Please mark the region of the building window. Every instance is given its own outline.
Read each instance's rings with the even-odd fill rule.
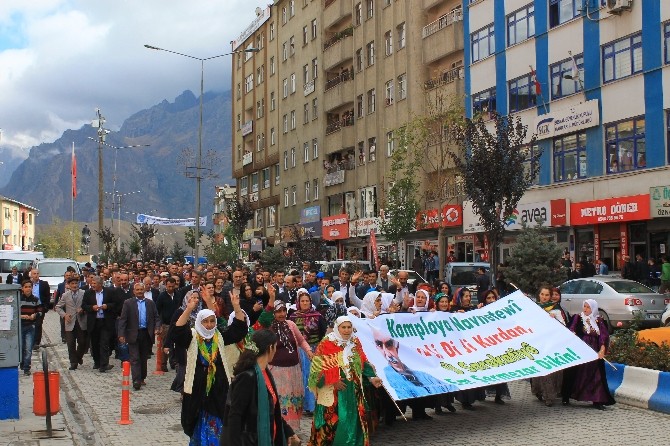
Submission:
[[[292,35],[289,39],[289,49],[290,55],[291,57],[295,55],[295,37],[293,36]]]
[[[261,152],[264,148],[264,135],[260,134],[258,134],[257,137],[257,151]]]
[[[248,93],[253,90],[254,84],[254,76],[255,75],[251,74],[246,77],[245,78],[245,93]]]
[[[513,112],[527,109],[536,105],[536,95],[535,86],[531,75],[529,74],[508,82],[509,100],[509,111]]]
[[[275,25],[273,21],[269,26],[269,39],[270,41],[274,40],[275,36]]]
[[[276,223],[275,224],[276,218],[276,209],[273,205],[267,209],[268,211],[267,226],[270,227],[274,227]]]
[[[364,95],[358,95],[357,98],[357,118],[362,118],[364,113],[363,96]]]
[[[525,155],[524,168],[524,174],[530,174],[531,170],[537,172],[537,168],[539,161],[539,148],[537,144],[535,144],[531,147],[525,146],[522,149]],[[533,182],[533,186],[539,184],[539,175],[535,175]]]
[[[288,188],[284,188],[284,207],[288,207],[289,205],[289,192]]]
[[[273,167],[275,167],[275,184],[276,186],[280,184],[280,166],[281,165],[277,164]]]
[[[407,83],[407,78],[406,73],[402,73],[404,74],[399,75],[397,79],[398,87],[398,99],[401,100],[405,99],[407,95],[407,91],[406,87]]]
[[[303,29],[303,46],[306,46],[308,41],[308,35],[309,31],[308,30],[308,26],[304,26]]]
[[[305,202],[309,202],[310,200],[310,189],[311,181],[307,180],[304,184],[305,198]]]
[[[582,6],[582,0],[549,0],[549,15],[550,27],[552,28],[571,20],[580,14]]]
[[[367,43],[366,48],[367,57],[366,62],[368,67],[373,65],[375,61],[374,41]]]
[[[318,179],[314,179],[313,182],[313,201],[315,201],[319,199],[319,181]]]
[[[583,55],[578,55],[573,58],[566,59],[550,66],[552,95],[552,99],[556,99],[573,94],[583,90]]]
[[[293,94],[296,92],[296,77],[295,73],[292,73],[290,76],[290,93]]]
[[[275,93],[274,91],[270,93],[270,110],[273,111],[276,109],[276,102],[275,97]]]
[[[359,164],[361,166],[365,164],[365,158],[366,160],[365,153],[365,145],[364,141],[360,141],[359,143],[358,141]]]
[[[296,114],[295,110],[293,110],[290,112],[291,124],[291,130],[295,130],[296,128]]]
[[[641,32],[633,35],[605,45],[603,45],[603,81],[608,82],[620,79],[642,72],[642,37]]]
[[[256,48],[260,49],[264,48],[264,33],[261,33],[256,36]]]
[[[241,85],[242,84],[238,83],[236,89],[236,96],[237,100],[241,99]]]
[[[303,142],[303,162],[305,163],[309,162],[310,158],[310,151],[309,142],[305,142],[304,144]]]
[[[288,95],[288,79],[283,79],[283,98],[286,98]]]
[[[303,117],[303,124],[308,124],[309,122],[309,103],[305,103],[307,104],[304,104]]]
[[[291,153],[291,166],[292,168],[296,167],[296,150],[295,148],[291,148],[290,155]]]
[[[391,31],[387,31],[384,36],[385,46],[385,55],[388,56],[392,54],[393,52],[393,39]]]
[[[291,194],[292,198],[291,202],[294,207],[297,203],[297,186],[293,185],[291,188]]]
[[[290,18],[294,17],[295,13],[295,0],[290,0],[289,2],[289,6]]]
[[[288,151],[284,151],[284,170],[288,170]]]
[[[374,13],[374,0],[366,0],[366,19],[370,19],[373,17]]]
[[[394,100],[394,80],[391,80],[386,82],[385,87],[385,95],[386,105],[388,106],[393,104]]]
[[[367,113],[370,114],[375,112],[376,108],[376,89],[372,89],[367,91]]]
[[[287,9],[288,8],[284,7],[282,9],[282,23],[284,26],[287,22]]]
[[[285,114],[283,116],[283,132],[285,135],[288,131],[288,116],[289,115]]]
[[[313,159],[317,159],[319,155],[318,140],[319,139],[315,138],[313,139],[312,140],[313,158]]]
[[[270,129],[270,133],[271,145],[274,146],[276,141],[275,127],[274,129],[274,127]]]
[[[312,78],[315,79],[318,77],[318,59],[316,58],[315,57],[312,61]]]
[[[317,28],[317,20],[315,19],[314,18],[311,22],[311,39],[313,40],[317,38],[318,31]]]
[[[363,70],[363,58],[362,49],[358,49],[355,54],[356,64],[356,71],[359,72]]]
[[[240,130],[241,128],[241,122],[242,124],[241,118],[241,114],[237,114],[237,130]]]
[[[287,42],[284,42],[282,45],[282,60],[285,61],[288,59],[288,46]]]
[[[376,137],[372,137],[368,139],[368,158],[369,162],[373,162],[376,161]]]
[[[391,157],[393,155],[395,142],[394,141],[394,133],[393,131],[389,131],[386,135],[387,149],[387,156]]]
[[[252,193],[258,192],[259,187],[258,183],[259,179],[259,172],[253,172],[251,176],[251,183],[252,187],[251,189]]]
[[[257,119],[259,119],[263,117],[264,115],[264,99],[259,100],[261,101],[257,101]]]
[[[245,196],[243,195],[247,195],[248,191],[248,183],[249,179],[246,175],[245,177],[240,178],[240,195]]]
[[[490,25],[479,30],[471,34],[471,57],[473,63],[494,54],[495,50],[494,25],[490,23]]]
[[[630,120],[612,124],[605,125],[605,133],[608,165],[607,172],[610,173],[622,172],[637,169],[646,168],[645,117],[638,117]]]
[[[406,35],[405,22],[404,22],[399,25],[396,28],[398,39],[398,49],[401,49],[405,47],[406,43]]]
[[[269,168],[264,168],[262,171],[262,188],[267,190],[270,186],[270,168],[268,167]]]
[[[516,44],[525,40],[534,35],[534,5],[530,4],[522,9],[515,12],[507,16],[508,46]]]
[[[318,118],[318,98],[314,98],[312,101],[312,120],[314,120]]]
[[[472,97],[473,117],[477,118],[480,117],[484,119],[491,119],[493,113],[496,109],[496,92],[495,87],[490,89],[489,89],[473,95]]]
[[[271,76],[275,74],[275,57],[273,56],[271,57],[270,58],[270,74]]]
[[[310,69],[308,64],[305,64],[303,67],[303,84],[305,85],[310,82],[309,81],[310,73]]]
[[[361,3],[357,3],[355,7],[354,18],[354,22],[356,26],[360,25],[362,21],[362,5]]]
[[[583,131],[575,134],[558,137],[553,140],[554,182],[568,181],[587,177],[586,135]]]
[[[666,23],[664,26],[664,60],[666,64],[670,64],[670,23]]]

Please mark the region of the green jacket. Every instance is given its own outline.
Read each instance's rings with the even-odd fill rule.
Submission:
[[[670,281],[670,262],[665,262],[662,264],[661,271],[661,280],[664,281]]]

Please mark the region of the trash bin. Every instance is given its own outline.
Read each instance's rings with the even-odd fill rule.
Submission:
[[[47,416],[46,401],[46,396],[44,375],[44,371],[35,371],[33,374],[33,411],[36,416]],[[49,391],[51,416],[59,412],[60,408],[60,384],[59,382],[60,376],[59,372],[49,372]]]

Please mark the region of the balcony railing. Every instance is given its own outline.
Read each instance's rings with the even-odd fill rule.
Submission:
[[[447,84],[453,82],[457,79],[463,79],[464,75],[464,68],[461,66],[443,72],[440,76],[430,79],[424,83],[424,87],[428,90],[436,88],[442,85]]]
[[[325,4],[324,9],[327,8],[335,2],[337,0],[325,0]]]
[[[354,124],[354,119],[353,115],[351,115],[339,120],[331,122],[327,126],[326,131],[326,135],[339,131],[342,127],[353,126]]]
[[[345,39],[347,37],[353,36],[353,27],[350,27],[336,33],[329,39],[324,43],[324,51],[326,50],[341,40]]]
[[[422,34],[422,38],[425,38],[433,34],[450,25],[455,22],[460,21],[463,19],[461,7],[454,10],[442,16],[433,22],[427,25],[423,29]]]
[[[353,79],[354,75],[353,70],[353,66],[343,71],[339,75],[332,79],[326,82],[325,91],[327,91],[332,88],[333,88],[343,82],[345,82]]]

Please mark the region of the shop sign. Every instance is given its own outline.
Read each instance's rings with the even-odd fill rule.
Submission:
[[[319,221],[316,222],[306,223],[299,225],[300,233],[301,237],[310,238],[321,238],[322,234],[322,223]]]
[[[628,232],[627,223],[621,223],[620,226],[620,244],[621,256],[623,257],[628,255],[628,236],[627,238]]]
[[[355,237],[364,237],[368,236],[373,232],[379,232],[379,219],[375,217],[371,218],[362,218],[350,223],[350,226],[354,226],[355,230]]]
[[[458,205],[445,205],[439,213],[437,208],[418,212],[416,218],[416,226],[417,230],[428,229],[432,229],[442,227],[448,227],[459,226],[463,224],[462,207]]]
[[[232,50],[235,51],[256,31],[260,28],[262,24],[266,22],[271,16],[271,6],[268,6],[264,9],[257,8],[256,13],[256,17],[248,27],[244,30],[241,33],[237,38],[231,42],[232,46]]]
[[[261,238],[255,237],[251,239],[250,244],[250,251],[253,252],[258,252],[262,251],[263,246],[263,242]]]
[[[660,186],[656,187],[651,187],[650,190],[651,218],[665,217],[670,217],[670,186]]]
[[[301,224],[308,223],[319,222],[321,218],[320,213],[320,206],[312,206],[301,209],[300,222]]]
[[[322,222],[322,237],[326,240],[340,240],[349,238],[349,224],[347,214],[341,214],[335,216],[323,217]]]
[[[565,226],[567,223],[566,206],[566,199],[555,200],[532,203],[519,204],[512,214],[506,219],[505,224],[507,230],[521,230],[524,224],[528,227],[534,227],[538,225],[538,220],[543,221],[543,227]]]
[[[535,131],[538,140],[546,139],[596,126],[600,123],[600,118],[598,106],[598,100],[594,99],[574,106],[569,108],[552,111],[546,114],[538,116],[535,121]]]
[[[650,218],[650,198],[649,194],[642,194],[633,196],[610,198],[599,200],[575,203],[571,203],[570,208],[570,219],[572,225],[582,225],[597,224],[617,222],[646,220]]]
[[[484,227],[480,222],[479,215],[474,212],[473,205],[472,201],[467,200],[463,202],[462,222],[463,220],[463,233],[481,233],[486,231]]]

